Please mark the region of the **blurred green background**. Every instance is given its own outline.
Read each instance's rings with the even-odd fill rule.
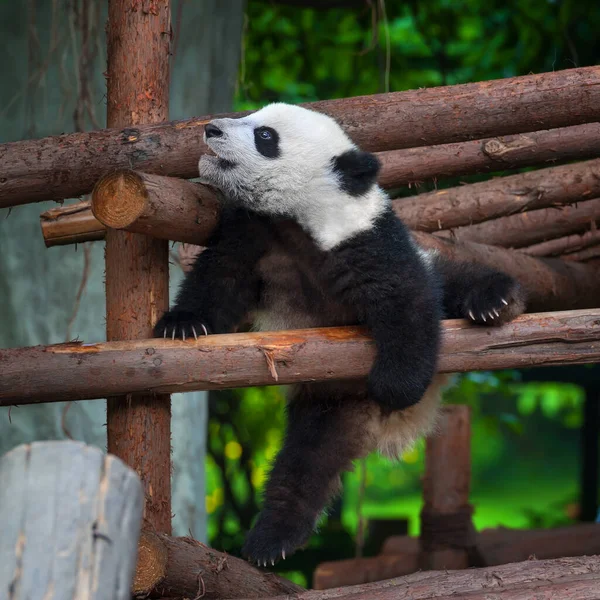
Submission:
[[[598,64],[600,57],[600,7],[598,1],[446,0],[387,2],[375,0],[370,4],[349,1],[346,9],[301,8],[266,2],[250,2],[246,9],[242,59],[235,99],[235,109],[257,108],[269,101],[300,102],[493,79]],[[472,410],[472,501],[475,506],[474,521],[477,529],[502,525],[521,528],[548,527],[573,522],[580,517],[581,428],[585,393],[578,381],[600,379],[597,371],[584,368],[561,375],[562,369],[544,370],[545,376],[573,382],[524,382],[519,372],[475,373],[457,377],[456,385],[446,394],[446,402],[468,404]],[[283,390],[267,388],[210,393],[206,506],[209,517],[208,532],[211,545],[237,555],[260,504],[260,491],[281,442],[284,422]],[[397,519],[400,533],[406,518],[410,535],[418,534],[421,503],[420,478],[423,472],[423,443],[419,444],[398,465],[373,454],[365,461],[364,496],[360,493],[362,466],[344,477],[344,490],[308,547],[278,568],[279,572],[307,586],[313,569],[320,561],[355,556],[358,519]],[[457,185],[456,181],[425,182],[396,192],[397,196],[431,189],[433,185]],[[363,553],[368,554],[378,549],[376,540],[367,540]],[[462,182],[488,177],[462,177]]]

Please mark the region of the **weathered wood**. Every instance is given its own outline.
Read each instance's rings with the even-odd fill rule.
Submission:
[[[584,160],[600,156],[600,122],[574,126],[485,139],[389,151],[377,153],[383,167],[378,182],[385,188],[389,188],[432,179],[520,168],[528,166],[539,166],[575,160]]]
[[[469,495],[471,471],[470,453],[471,435],[469,407],[461,405],[450,405],[442,408],[440,412],[440,421],[437,433],[428,437],[426,441],[425,460],[425,472],[423,480],[423,493],[424,505],[421,512],[421,529],[419,567],[425,570],[460,569],[469,567],[469,557],[468,550],[475,545],[475,534],[471,520],[471,508],[469,504]]]
[[[450,238],[460,242],[467,241],[514,248],[520,248],[540,242],[574,233],[597,228],[600,223],[600,197],[567,206],[549,208],[516,214],[473,225],[436,233],[439,237]],[[597,176],[600,183],[600,169]]]
[[[125,391],[166,393],[265,385],[279,385],[304,381],[365,378],[369,370],[375,351],[372,341],[363,328],[345,327],[341,328],[305,329],[285,332],[245,333],[208,336],[184,341],[157,339],[90,344],[74,343],[0,350],[2,373],[0,380],[0,406],[67,400],[90,399],[121,394]],[[458,372],[552,365],[594,363],[600,358],[600,309],[524,315],[498,329],[472,325],[462,320],[445,320],[442,350],[439,366],[441,372]],[[266,351],[274,361],[265,360]]]
[[[105,175],[96,185],[92,195],[92,211],[99,222],[108,227],[146,234],[161,234],[157,237],[168,240],[176,238],[180,241],[189,243],[207,238],[217,225],[219,213],[219,206],[216,192],[208,187],[182,179],[134,172],[130,170],[122,170]]]
[[[318,102],[306,106],[334,116],[358,144],[366,150],[381,151],[447,143],[549,129],[599,121],[600,117],[600,66],[583,68],[491,81]],[[196,177],[199,157],[206,149],[202,140],[203,126],[216,115],[163,124],[142,125],[139,119],[114,129],[66,135],[0,145],[0,208],[44,200],[70,198],[90,192],[98,179],[111,170],[129,168],[145,172],[188,178]]]
[[[136,474],[115,457],[103,454],[99,449],[70,441],[49,441],[18,446],[0,459],[0,519],[3,525],[0,540],[0,597],[15,600],[37,598],[69,600],[129,600],[136,559],[143,503],[142,487]]]
[[[521,530],[502,528],[484,530],[476,534],[476,542],[478,557],[485,566],[493,566],[529,560],[533,557],[540,559],[550,559],[594,555],[600,553],[600,525],[586,523],[553,529],[535,530]],[[322,563],[315,571],[313,586],[316,589],[327,589],[340,586],[354,585],[389,579],[416,572],[418,568],[419,541],[417,537],[401,536],[391,536],[386,540],[380,555],[367,558],[342,560]]]
[[[597,600],[600,587],[600,557],[589,557],[548,560],[535,560],[494,567],[453,571],[426,571],[377,583],[336,588],[324,591],[312,590],[297,594],[275,597],[270,600],[330,600],[335,598],[353,600],[426,600],[434,598],[438,600],[510,600],[530,600],[534,599],[555,600]]]
[[[313,574],[313,589],[322,590],[345,586],[350,586],[380,581],[414,573],[419,569],[419,543],[416,538],[412,538],[414,548],[412,552],[399,553],[320,563]]]
[[[91,214],[91,201],[84,201],[48,210],[40,215],[40,223],[46,247],[74,244],[105,239],[106,227]]]
[[[477,547],[479,555],[485,566],[492,566],[527,560],[533,556],[539,559],[549,559],[600,554],[600,523],[581,523],[550,529],[524,530],[505,528],[486,529],[477,534]],[[407,536],[390,536],[382,546],[381,555],[404,555],[416,552],[418,540]]]
[[[579,234],[574,234],[550,240],[522,248],[521,251],[529,255],[536,256],[555,256],[575,252],[596,244],[600,244],[600,229],[596,229]]]
[[[600,245],[596,245],[582,250],[577,252],[567,254],[562,256],[562,259],[568,261],[575,261],[586,262],[593,259],[600,257]]]
[[[419,195],[397,201],[394,206],[397,213],[409,227],[417,230],[433,232],[465,226],[466,233],[467,226],[526,211],[565,205],[600,196],[600,159],[553,167],[491,180],[464,186],[451,188]]]
[[[169,94],[169,70],[171,39],[170,1],[163,1],[147,11],[129,0],[109,0],[107,34],[107,122],[110,127],[132,127],[164,121],[168,118]],[[106,235],[106,307],[107,341],[150,338],[154,324],[169,305],[168,256],[168,242],[139,234],[108,229]],[[107,422],[108,450],[121,458],[139,473],[144,487],[145,506],[144,523],[150,530],[167,533],[171,531],[170,397],[166,395],[144,394],[133,397],[128,395],[129,389],[125,386],[119,391],[123,396],[107,398]]]
[[[134,597],[147,598],[199,598],[221,600],[244,596],[248,598],[264,598],[270,595],[300,593],[303,588],[268,571],[261,570],[240,559],[217,551],[191,538],[174,538],[161,534],[143,532],[140,538],[138,562],[133,587]]]
[[[558,310],[566,310],[597,307],[600,294],[600,273],[597,266],[564,261],[558,258],[538,258],[529,256],[521,252],[498,247],[470,242],[458,242],[422,232],[414,232],[413,237],[422,247],[437,251],[452,260],[480,263],[500,270],[516,278],[524,287],[528,295],[527,309],[532,312]]]

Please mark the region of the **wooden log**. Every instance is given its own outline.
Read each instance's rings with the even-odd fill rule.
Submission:
[[[489,529],[477,533],[476,540],[478,557],[484,566],[494,566],[529,560],[533,557],[539,559],[550,559],[594,555],[600,553],[600,525],[586,523],[552,529],[534,530],[518,530],[505,528]],[[419,542],[418,538],[401,535],[388,537],[380,555],[361,559],[351,559],[322,563],[315,571],[313,586],[316,589],[328,589],[339,586],[356,585],[398,577],[416,572],[418,568]]]
[[[469,226],[505,216],[532,210],[565,205],[600,196],[600,159],[553,167],[491,180],[460,187],[451,188],[398,200],[394,206],[397,213],[409,227],[416,230],[432,232],[464,226],[466,231]]]
[[[40,223],[46,247],[74,244],[105,239],[106,227],[93,216],[90,201],[83,201],[77,203],[48,210],[40,215]]]
[[[522,252],[532,256],[555,256],[577,251],[600,243],[600,229],[596,229],[579,234],[574,234],[538,243],[521,249]]]
[[[107,41],[107,122],[110,127],[130,127],[161,122],[168,118],[169,96],[169,69],[171,42],[170,1],[158,3],[152,10],[142,10],[129,0],[110,0],[108,10]],[[106,309],[107,341],[147,338],[151,336],[153,327],[169,304],[168,241],[108,228],[106,235]],[[171,533],[170,396],[151,393],[130,397],[127,385],[120,391],[121,396],[109,397],[107,403],[107,421],[108,451],[120,457],[139,473],[144,487],[145,506],[144,521],[146,527],[156,532]]]
[[[3,599],[22,600],[33,598],[54,598],[64,600],[129,600],[136,559],[143,503],[142,487],[136,473],[113,456],[106,455],[99,449],[71,441],[33,442],[19,446],[0,459],[0,518],[3,526],[0,541],[0,581]]]
[[[600,257],[600,245],[596,245],[582,250],[578,252],[570,253],[562,256],[562,259],[568,261],[575,261],[586,262],[593,259]]]
[[[483,530],[477,534],[477,550],[485,567],[529,560],[532,556],[538,559],[549,559],[600,554],[600,523],[579,523],[577,524],[549,529],[520,530],[503,527]],[[389,555],[405,555],[417,552],[417,539],[406,536],[392,536],[387,539],[382,548],[380,556]]]
[[[600,66],[587,67],[499,80],[318,102],[306,106],[335,117],[357,144],[366,150],[379,151],[448,143],[576,125],[600,120]],[[203,126],[216,115],[163,124],[143,125],[139,122],[107,130],[66,135],[0,145],[0,208],[45,200],[76,197],[90,192],[98,179],[111,170],[129,168],[145,172],[187,178],[196,177],[199,157],[206,149],[202,140]]]
[[[471,435],[469,407],[461,405],[450,405],[442,408],[437,433],[428,437],[426,441],[425,460],[425,472],[423,480],[423,491],[424,505],[421,512],[421,528],[419,566],[423,570],[462,569],[469,567],[469,551],[475,546],[476,540],[471,518],[472,509],[469,503],[469,495],[471,471],[470,453]]]
[[[530,560],[525,562],[487,568],[452,571],[425,571],[381,582],[337,588],[323,591],[312,590],[296,594],[276,597],[270,600],[330,600],[335,598],[353,600],[426,600],[435,598],[439,600],[529,600],[533,599],[556,600],[597,600],[600,583],[600,557],[593,556],[550,560]]]
[[[159,339],[87,344],[77,342],[28,348],[0,349],[0,363],[3,369],[0,381],[0,406],[16,404],[88,399],[138,392],[167,393],[266,385],[282,385],[297,382],[364,378],[370,369],[375,351],[372,341],[362,328],[344,327],[288,331],[215,335],[185,341]],[[462,320],[445,320],[442,350],[439,365],[440,372],[459,372],[567,364],[595,363],[600,357],[600,309],[524,315],[498,329],[472,325]],[[265,359],[266,352],[272,360]]]
[[[217,225],[219,214],[219,206],[216,192],[208,187],[182,179],[139,173],[129,170],[121,170],[106,175],[96,184],[92,196],[92,211],[99,222],[110,228],[123,229],[137,233],[154,234],[162,239],[170,240],[176,238],[181,242],[192,243],[197,239],[205,240]]]
[[[439,237],[450,238],[460,242],[465,241],[515,248],[520,248],[577,232],[594,229],[600,224],[600,197],[568,206],[549,208],[516,214],[473,225],[436,233]],[[597,178],[600,183],[600,170]]]
[[[522,284],[528,295],[527,310],[533,312],[538,311],[565,310],[597,307],[600,294],[600,273],[596,266],[564,261],[557,258],[535,258],[514,250],[469,242],[458,242],[422,232],[414,232],[413,237],[421,247],[440,252],[451,260],[480,263],[500,270],[514,277]]]
[[[600,156],[600,122],[574,126],[485,139],[388,151],[377,153],[383,167],[378,181],[385,189],[422,181],[447,177],[520,168],[528,166],[539,166],[575,160],[584,160]]]
[[[413,573],[419,570],[419,561],[418,540],[414,538],[414,550],[409,552],[326,562],[319,564],[313,575],[313,589],[322,590],[345,586],[350,586],[380,581]]]
[[[217,600],[235,598],[242,596],[249,598],[264,598],[271,595],[299,593],[303,588],[270,572],[256,568],[246,561],[217,551],[191,538],[173,538],[163,534],[143,532],[140,538],[138,562],[133,587],[134,597],[149,598],[202,598],[206,600]]]

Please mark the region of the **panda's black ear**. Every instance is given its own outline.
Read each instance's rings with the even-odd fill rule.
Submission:
[[[372,187],[375,182],[381,166],[379,159],[374,154],[355,149],[347,151],[333,159],[333,172],[338,175],[342,190],[352,196],[359,196],[364,194]]]

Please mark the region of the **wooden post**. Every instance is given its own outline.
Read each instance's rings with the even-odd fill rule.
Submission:
[[[442,407],[440,420],[439,433],[429,437],[426,442],[425,474],[423,487],[424,505],[421,515],[421,554],[419,558],[420,568],[425,570],[448,569],[463,569],[469,566],[469,549],[475,546],[475,534],[471,520],[472,509],[469,504],[469,494],[471,470],[470,463],[470,443],[471,439],[469,407],[460,404]]]
[[[115,457],[103,454],[99,449],[70,441],[51,441],[18,446],[0,459],[0,521],[3,525],[0,540],[0,597],[21,600],[36,598],[70,600],[129,600],[135,566],[143,503],[142,487],[136,474]]]
[[[123,128],[162,122],[168,119],[168,96],[171,31],[169,0],[161,2],[118,0],[109,0],[107,35],[108,70],[107,75],[107,125],[111,128]],[[150,337],[154,325],[168,305],[168,242],[137,234],[110,229],[106,234],[106,284],[107,340],[112,341]],[[145,524],[149,529],[165,533],[171,533],[170,446],[170,397],[166,395],[143,394],[136,396],[120,396],[107,399],[108,450],[121,458],[141,475],[146,502],[144,514]]]

